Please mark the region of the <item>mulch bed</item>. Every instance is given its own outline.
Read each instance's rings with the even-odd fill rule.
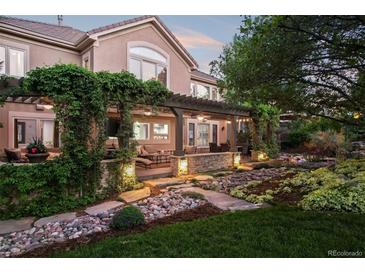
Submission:
[[[209,204],[207,204],[202,206],[189,210],[179,212],[171,216],[155,220],[149,223],[137,228],[124,231],[111,230],[107,232],[96,233],[91,235],[84,236],[77,239],[67,241],[37,248],[22,254],[18,257],[28,258],[33,257],[48,257],[52,254],[56,252],[71,250],[86,244],[97,242],[108,237],[115,236],[119,236],[144,232],[154,227],[164,225],[173,224],[179,222],[191,221],[196,219],[203,218],[216,215],[224,213],[223,211]]]

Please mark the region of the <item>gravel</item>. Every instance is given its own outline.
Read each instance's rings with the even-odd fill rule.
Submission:
[[[17,256],[25,252],[41,246],[48,245],[68,240],[77,239],[83,236],[95,233],[99,233],[108,231],[111,220],[114,215],[120,208],[116,208],[109,211],[101,213],[95,216],[87,215],[81,216],[69,221],[61,222],[49,223],[40,227],[33,227],[28,230],[6,234],[0,237],[0,257],[10,257]],[[180,211],[194,208],[206,203],[206,201],[181,196],[180,190],[172,190],[163,193],[157,196],[151,197],[135,203],[133,205],[137,206],[143,213],[147,222],[160,218],[172,215]]]

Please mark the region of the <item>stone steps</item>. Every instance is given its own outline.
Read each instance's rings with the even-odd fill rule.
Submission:
[[[155,187],[164,188],[170,186],[182,184],[186,183],[185,182],[185,180],[180,178],[172,177],[174,178],[163,178],[151,180],[148,180],[144,181],[144,185],[147,187]]]
[[[120,199],[127,203],[132,203],[146,198],[150,196],[151,194],[151,192],[150,187],[145,187],[143,188],[138,190],[134,190],[121,193],[118,197]]]
[[[236,210],[246,210],[255,209],[263,207],[263,205],[258,205],[239,199],[230,196],[226,194],[213,191],[209,190],[205,190],[198,187],[193,187],[191,188],[185,188],[181,190],[184,192],[194,192],[202,194],[206,199],[207,201],[215,206],[220,209],[225,210],[235,211]]]

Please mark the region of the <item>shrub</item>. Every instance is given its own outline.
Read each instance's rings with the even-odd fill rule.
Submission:
[[[36,216],[41,217],[68,210],[82,206],[92,202],[101,197],[94,195],[85,194],[83,197],[79,197],[77,185],[71,178],[72,163],[66,160],[58,158],[54,160],[39,164],[31,165],[20,165],[6,164],[0,166],[0,219],[16,218],[26,216]]]
[[[253,180],[255,181],[249,181],[246,185],[238,186],[232,189],[230,193],[231,196],[245,200],[252,203],[259,203],[268,202],[272,200],[273,198],[273,191],[271,190],[266,190],[265,194],[259,195],[255,194],[251,194],[251,188],[253,188],[261,184],[263,182],[261,181]]]
[[[136,207],[130,206],[126,206],[115,214],[112,220],[111,227],[115,229],[124,230],[131,228],[133,228],[144,224],[145,222],[143,213]]]
[[[299,204],[304,210],[329,211],[365,213],[365,160],[348,160],[339,164],[332,170],[325,168],[321,168],[311,172],[301,173],[297,174],[294,178],[285,180],[280,186],[280,191],[284,192],[295,191],[304,194],[303,199]]]

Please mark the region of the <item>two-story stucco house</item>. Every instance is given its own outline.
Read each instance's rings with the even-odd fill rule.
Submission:
[[[185,148],[192,147],[201,152],[208,152],[210,143],[220,144],[234,141],[229,129],[234,113],[227,108],[223,111],[223,103],[214,77],[198,70],[198,64],[168,28],[155,16],[144,16],[101,27],[85,32],[66,26],[37,22],[11,17],[1,16],[0,21],[0,73],[21,78],[30,70],[40,66],[52,65],[58,63],[70,63],[82,66],[93,71],[106,71],[116,72],[127,70],[144,80],[157,79],[169,88],[178,98],[159,113],[152,113],[147,105],[134,110],[134,131],[137,142],[156,151],[174,150],[182,154]],[[10,98],[0,110],[0,121],[4,124],[0,130],[0,150],[7,148],[22,148],[35,137],[42,138],[44,143],[51,148],[58,147],[60,144],[52,110],[38,98]],[[110,108],[108,128],[109,137],[112,141],[117,124],[116,115]],[[182,109],[178,118],[176,113],[171,107]],[[237,113],[242,116],[248,114]]]

